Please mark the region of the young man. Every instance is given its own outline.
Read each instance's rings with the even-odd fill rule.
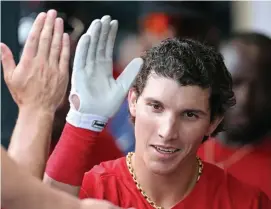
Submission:
[[[67,117],[67,124],[63,132],[62,136],[47,165],[45,181],[50,184],[75,195],[80,191],[80,198],[93,197],[107,200],[122,207],[151,208],[173,208],[177,209],[188,208],[193,209],[200,208],[217,209],[270,208],[270,200],[261,192],[240,182],[216,166],[201,161],[196,155],[199,147],[204,139],[221,131],[224,113],[235,104],[231,77],[223,62],[222,56],[213,49],[191,40],[184,40],[168,39],[148,51],[140,58],[134,59],[116,81],[112,76],[112,51],[117,29],[117,22],[106,16],[99,20],[95,20],[91,25],[87,33],[82,36],[77,47],[72,80],[72,88],[70,97],[71,107]],[[104,127],[109,118],[116,112],[129,89],[128,99],[130,112],[135,124],[136,150],[125,157],[113,161],[105,162],[85,173],[87,163],[94,155],[94,148],[100,132]],[[135,78],[135,84],[130,88]]]
[[[226,170],[240,180],[251,185],[258,187],[264,191],[271,200],[271,139],[270,135],[271,125],[271,84],[270,80],[271,74],[271,58],[270,54],[271,48],[271,39],[263,35],[255,33],[241,33],[233,36],[225,45],[222,50],[228,68],[232,75],[233,81],[233,89],[236,95],[237,105],[228,112],[225,117],[226,129],[227,131],[217,137],[206,141],[199,151],[199,156],[207,162],[213,163]]]

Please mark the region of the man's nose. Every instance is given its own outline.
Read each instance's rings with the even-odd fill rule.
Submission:
[[[172,116],[168,116],[162,120],[161,121],[159,126],[158,133],[159,137],[160,137],[165,140],[167,140],[176,139],[177,137],[178,130],[177,129],[177,123],[176,119]]]

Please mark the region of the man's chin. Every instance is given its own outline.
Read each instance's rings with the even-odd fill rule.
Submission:
[[[156,175],[163,176],[168,176],[172,174],[177,169],[172,168],[168,168],[159,166],[154,166],[150,168],[151,172]]]
[[[172,174],[173,173],[177,171],[179,166],[175,163],[177,162],[168,163],[158,162],[151,162],[147,164],[149,168],[149,170],[153,173],[157,175],[163,176],[167,176]]]

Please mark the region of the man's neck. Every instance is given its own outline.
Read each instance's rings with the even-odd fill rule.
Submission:
[[[171,208],[183,199],[190,193],[196,183],[198,164],[196,157],[191,157],[185,161],[181,167],[175,172],[169,175],[159,175],[154,173],[147,168],[142,158],[139,156],[133,155],[132,163],[138,182],[144,191],[148,196],[153,201],[159,206],[163,206],[165,208]]]

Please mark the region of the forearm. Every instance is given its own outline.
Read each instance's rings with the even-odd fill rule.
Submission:
[[[19,111],[19,115],[16,124],[15,128],[13,132],[10,144],[8,151],[9,155],[18,163],[18,165],[27,170],[34,176],[40,179],[42,179],[47,158],[51,139],[52,125],[54,117],[54,113],[42,110],[36,110],[25,108],[26,109],[21,108]]]
[[[38,208],[42,209],[57,208],[66,208],[73,209],[79,208],[80,204],[79,200],[71,197],[63,192],[57,191],[50,188],[42,184],[39,180],[32,176],[28,175],[26,171],[21,169],[17,166],[15,162],[10,159],[3,148],[1,148],[1,159],[2,181],[1,188],[2,186],[1,199],[2,207],[9,209],[18,209],[22,208],[34,209]]]
[[[91,131],[85,129],[77,128],[67,123],[64,129],[60,139],[57,145],[49,159],[47,165],[46,170],[46,174],[44,180],[45,183],[74,195],[78,195],[79,190],[83,179],[84,173],[88,171],[96,165],[97,165],[104,161],[113,160],[123,156],[123,154],[118,148],[115,143],[114,138],[109,135],[105,132],[100,133]]]
[[[16,198],[9,198],[7,201],[3,200],[3,207],[10,209],[26,209],[24,208],[33,209],[54,209],[52,208],[61,209],[76,209],[80,208],[80,200],[73,197],[64,192],[57,190],[51,188],[43,184],[36,179],[27,180],[28,184],[27,186],[21,185],[26,190],[17,192]]]
[[[98,148],[94,145],[98,143],[98,138],[99,133],[93,132],[83,129],[76,128],[67,123],[65,126],[59,141],[49,159],[47,163],[46,169],[46,173],[44,177],[44,183],[76,196],[77,196],[83,179],[84,173],[88,171],[89,169],[95,165],[93,162],[95,158],[94,148]]]

